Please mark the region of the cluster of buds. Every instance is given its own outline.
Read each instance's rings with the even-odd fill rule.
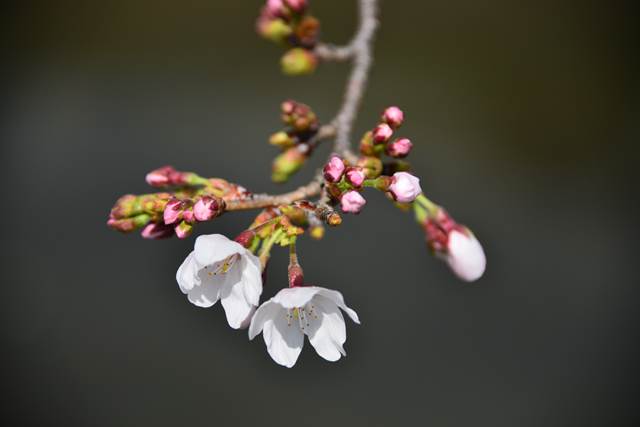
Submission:
[[[313,50],[317,43],[319,27],[319,21],[308,13],[307,0],[267,0],[257,21],[257,32],[265,38],[290,48],[283,56],[281,60],[281,66],[284,73],[291,75],[300,75],[312,73],[317,66],[318,59]]]
[[[486,266],[486,258],[481,245],[469,228],[456,222],[443,207],[439,206],[429,200],[422,194],[414,203],[414,208],[417,220],[424,230],[427,244],[434,255],[445,261],[454,274],[462,280],[469,282],[479,279],[484,273]]]
[[[339,202],[343,212],[357,214],[365,207],[366,201],[362,194],[363,187],[372,187],[388,194],[390,198],[400,203],[412,203],[422,191],[420,185],[419,179],[407,172],[396,172],[391,176],[379,175],[372,179],[368,178],[366,169],[361,166],[349,166],[348,161],[334,154],[324,167],[323,171],[327,192],[335,203]]]
[[[402,110],[395,106],[391,106],[384,110],[380,120],[374,129],[366,133],[362,138],[360,144],[360,153],[365,156],[379,158],[384,154],[395,159],[401,159],[408,156],[413,146],[412,142],[407,138],[393,138],[395,131],[401,126],[404,121],[404,114]]]
[[[315,114],[309,106],[291,100],[281,103],[282,121],[287,127],[271,135],[269,143],[280,148],[282,152],[274,161],[272,167],[272,180],[275,182],[285,182],[302,167],[315,147],[314,138],[318,131],[319,123]]]
[[[110,213],[107,225],[113,229],[126,233],[141,229],[141,236],[147,239],[159,239],[174,236],[185,238],[190,235],[196,223],[209,221],[224,213],[226,201],[247,199],[251,195],[242,187],[217,178],[204,178],[192,172],[177,171],[172,166],[165,166],[146,174],[146,181],[150,186],[169,189],[165,192],[141,195],[126,195],[117,200]]]

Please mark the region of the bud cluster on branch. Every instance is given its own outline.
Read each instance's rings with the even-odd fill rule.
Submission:
[[[208,308],[220,300],[230,326],[235,329],[248,328],[250,340],[262,332],[269,356],[279,364],[290,368],[296,363],[306,336],[318,354],[326,360],[335,361],[345,355],[346,329],[343,312],[356,323],[360,323],[358,314],[346,305],[340,292],[311,284],[305,280],[297,249],[297,240],[306,234],[317,240],[324,236],[326,227],[335,228],[343,223],[342,214],[358,214],[363,210],[371,193],[379,192],[404,211],[412,209],[433,255],[444,261],[456,276],[465,281],[476,281],[485,272],[486,260],[482,247],[470,229],[457,223],[444,209],[427,198],[407,159],[413,148],[413,142],[398,132],[405,121],[405,113],[397,105],[384,109],[378,121],[361,137],[358,151],[351,150],[351,130],[364,90],[371,62],[371,45],[376,26],[376,0],[359,0],[359,27],[352,41],[346,46],[333,46],[319,41],[319,21],[310,15],[307,0],[267,0],[256,23],[258,34],[288,48],[282,59],[283,72],[292,75],[307,74],[315,69],[318,61],[351,61],[353,65],[347,84],[342,105],[336,116],[322,123],[308,105],[289,99],[279,106],[284,127],[269,136],[269,143],[281,151],[272,162],[272,181],[285,183],[308,162],[316,147],[323,141],[333,141],[332,153],[310,182],[291,191],[279,194],[254,193],[237,184],[218,178],[209,178],[165,166],[148,173],[145,181],[159,192],[119,197],[111,211],[106,225],[125,234],[138,230],[144,239],[160,239],[174,236],[183,239],[191,235],[198,223],[214,220],[225,213],[256,209],[256,219],[232,240],[219,234],[197,236],[193,250],[179,267],[176,278],[180,289],[194,306]],[[279,247],[289,248],[288,283],[270,299],[261,303],[265,275],[273,250]]]

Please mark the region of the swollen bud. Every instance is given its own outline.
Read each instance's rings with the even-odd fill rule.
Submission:
[[[173,224],[177,222],[182,219],[184,207],[183,201],[175,198],[169,201],[166,205],[163,214],[164,223],[168,225]]]
[[[391,128],[396,129],[401,126],[404,120],[404,114],[402,110],[395,106],[391,106],[386,109],[383,113],[381,119],[391,127]]]
[[[168,238],[174,235],[174,228],[166,225],[162,223],[150,223],[145,226],[141,232],[141,236],[146,239],[152,239],[154,240]]]
[[[269,142],[272,145],[277,146],[283,148],[289,148],[295,145],[296,142],[287,132],[281,131],[275,133],[270,137]]]
[[[397,172],[392,176],[390,185],[389,186],[389,191],[396,202],[405,203],[413,202],[417,196],[421,194],[422,192],[420,185],[420,179],[406,172]]]
[[[390,157],[399,158],[403,158],[407,156],[410,152],[412,148],[413,144],[411,142],[408,138],[401,138],[388,143],[386,147],[386,152]]]
[[[285,182],[304,165],[307,157],[297,146],[288,149],[284,152],[275,158],[272,167],[272,180],[278,183]]]
[[[345,170],[345,165],[343,161],[340,157],[333,155],[329,160],[323,169],[323,174],[326,181],[334,183],[340,181]]]
[[[284,73],[290,75],[304,75],[312,73],[316,69],[318,62],[316,55],[312,52],[303,48],[292,48],[284,54],[281,60],[281,68]]]
[[[258,22],[257,27],[260,35],[267,39],[277,43],[284,43],[294,30],[283,20],[278,18],[274,19],[261,19]]]
[[[352,213],[357,214],[362,210],[366,203],[366,201],[358,191],[351,190],[344,193],[340,198],[341,206],[342,211],[346,213]]]
[[[220,215],[224,210],[224,201],[210,196],[204,196],[197,201],[193,207],[193,213],[196,220],[201,222],[208,221]]]
[[[379,144],[387,142],[391,137],[393,135],[393,131],[391,127],[386,123],[382,123],[377,126],[373,131],[373,137],[374,143]]]
[[[358,188],[362,187],[363,183],[366,178],[365,174],[361,168],[357,168],[349,167],[345,173],[345,177],[347,182],[353,186],[353,187]]]
[[[187,237],[192,233],[193,229],[193,225],[186,222],[187,221],[182,221],[174,228],[176,235],[179,239],[183,239]]]

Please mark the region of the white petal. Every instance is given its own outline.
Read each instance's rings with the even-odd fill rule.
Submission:
[[[252,340],[263,330],[264,325],[266,321],[272,319],[276,316],[278,312],[283,310],[279,304],[275,303],[271,300],[269,300],[261,305],[256,311],[256,312],[251,320],[251,323],[249,329],[249,339]]]
[[[193,252],[191,252],[186,258],[180,266],[176,274],[176,279],[182,292],[186,294],[190,290],[195,286],[200,284],[200,281],[197,275],[198,268],[194,258]]]
[[[251,304],[255,306],[259,306],[259,300],[263,290],[261,266],[259,258],[248,252],[242,259],[243,274],[241,279],[246,300]]]
[[[214,234],[210,235],[202,235],[197,238],[195,244],[194,255],[196,260],[200,266],[204,266],[219,262],[236,253],[244,254],[246,250],[242,245],[229,239],[225,236],[218,234]]]
[[[322,296],[316,296],[310,304],[314,304],[314,311],[319,318],[311,322],[306,332],[309,337],[310,342],[320,356],[329,361],[337,361],[342,355],[346,355],[343,345],[346,340],[346,331],[345,322],[341,312],[337,305],[332,301]]]
[[[251,323],[257,307],[255,306],[251,306],[251,309],[249,314],[248,315],[241,324],[239,329],[245,329],[249,327]]]
[[[214,280],[203,282],[200,286],[195,286],[189,291],[187,295],[190,302],[199,307],[206,308],[213,306],[218,301],[223,282],[222,280]]]
[[[285,315],[287,311],[280,309],[276,314],[276,316],[268,320],[264,324],[263,335],[268,353],[276,363],[289,368],[294,366],[301,352],[304,341],[304,335],[298,326],[294,324],[288,325]]]
[[[286,308],[290,308],[303,307],[323,288],[312,286],[304,286],[302,287],[287,288],[280,290],[272,300]]]
[[[240,281],[230,285],[226,285],[222,288],[220,296],[227,320],[230,326],[235,329],[239,329],[243,323],[251,313],[254,306],[248,303],[243,292],[243,285]]]
[[[347,313],[348,315],[355,323],[360,324],[360,322],[357,313],[346,305],[343,297],[341,293],[337,291],[319,287],[318,295],[325,297],[330,300]]]
[[[449,234],[448,253],[446,256],[446,261],[453,272],[462,280],[470,282],[479,279],[484,273],[486,266],[486,258],[482,247],[474,235],[467,235],[455,230]]]

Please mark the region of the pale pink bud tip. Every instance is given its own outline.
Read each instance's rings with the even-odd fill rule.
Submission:
[[[392,177],[391,181],[393,181],[389,187],[389,190],[395,200],[402,203],[406,203],[413,202],[418,195],[422,193],[420,185],[420,179],[406,172],[396,172]]]
[[[283,0],[267,0],[266,5],[266,9],[269,14],[273,16],[277,16],[282,14],[285,13],[284,5]]]
[[[145,226],[141,232],[141,236],[146,239],[161,239],[171,237],[174,233],[174,229],[164,224],[158,223],[151,223]]]
[[[366,177],[365,174],[361,168],[348,168],[345,174],[346,180],[352,185],[357,188],[361,187]]]
[[[359,192],[351,190],[353,191],[348,191],[342,195],[341,200],[341,208],[343,212],[357,214],[362,210],[366,203],[366,201]]]
[[[146,176],[146,182],[150,185],[156,187],[163,187],[171,184],[172,178],[177,172],[173,167],[169,166],[165,166],[149,172]]]
[[[464,233],[454,229],[449,235],[448,240],[448,251],[446,255],[446,261],[450,268],[459,279],[469,282],[477,280],[483,275],[486,267],[486,258],[482,246],[471,232]]]
[[[323,171],[324,177],[327,181],[332,182],[336,182],[340,181],[345,170],[345,165],[342,159],[337,156],[332,156],[324,167]]]
[[[402,138],[392,142],[387,145],[386,149],[386,153],[390,156],[396,158],[404,158],[409,154],[411,150],[413,145],[411,141],[407,138]]]
[[[401,126],[404,120],[404,114],[402,110],[395,106],[388,107],[383,113],[382,120],[390,126],[395,129]]]
[[[199,200],[195,204],[193,209],[194,215],[196,220],[201,221],[206,221],[210,220],[219,215],[220,211],[220,204],[218,200],[212,197],[208,196],[204,196]]]
[[[169,201],[165,207],[163,214],[163,217],[165,224],[173,224],[178,221],[182,218],[183,210],[183,202],[177,199],[174,199]]]
[[[373,132],[373,138],[375,143],[382,143],[386,142],[390,139],[393,134],[392,128],[386,123],[382,123],[375,128]]]
[[[297,13],[301,13],[304,12],[307,7],[307,0],[284,0],[287,6],[292,10]]]

